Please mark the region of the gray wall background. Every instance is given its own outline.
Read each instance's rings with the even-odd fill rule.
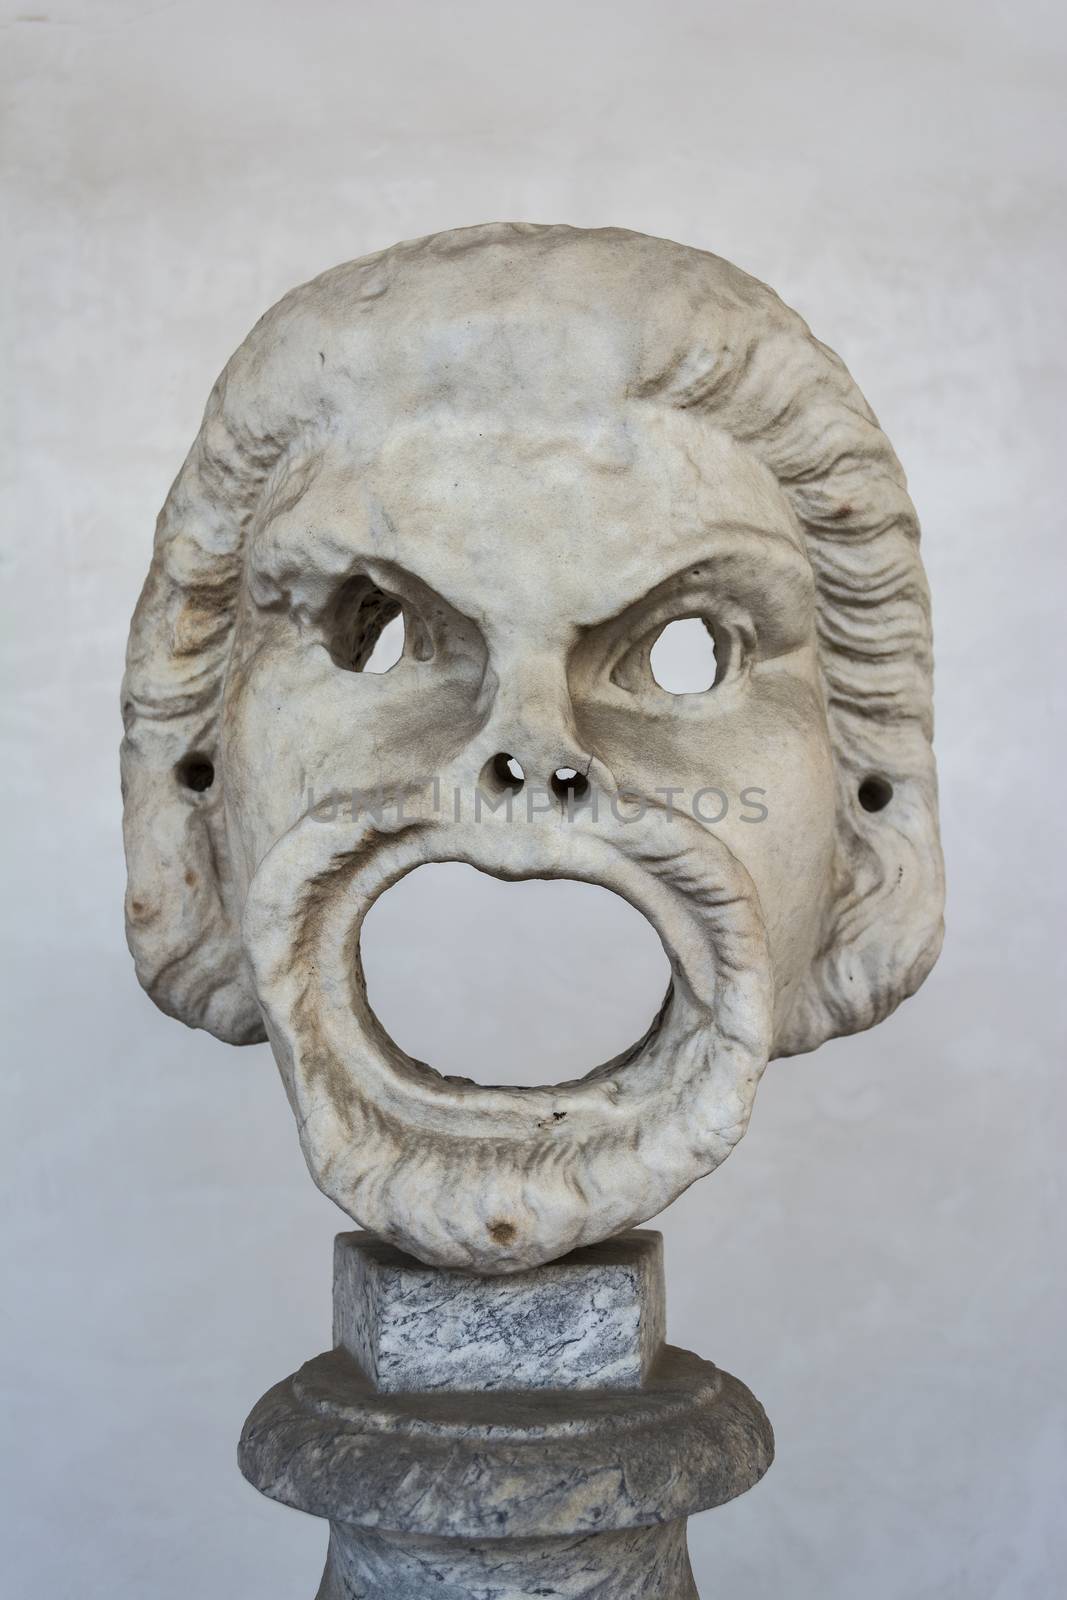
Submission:
[[[430,3],[42,0],[40,12],[3,7],[6,350],[4,604],[3,1170],[3,1594],[60,1600],[311,1595],[325,1545],[321,1525],[258,1498],[236,1473],[234,1441],[260,1392],[328,1341],[331,1235],[343,1219],[311,1186],[267,1049],[236,1052],[167,1021],[139,993],[122,939],[117,692],[127,621],[148,561],[153,518],[191,440],[214,375],[259,314],[295,281],[397,239],[493,217],[622,225],[712,248],[774,285],[846,359],[903,457],[924,523],[938,646],[938,738],[950,896],[946,953],[922,994],[875,1032],[769,1068],[749,1135],[731,1161],[665,1215],[673,1335],[749,1381],[774,1419],[780,1458],[757,1492],[692,1524],[694,1563],[708,1600],[1044,1600],[1061,1590],[1066,1559],[1063,1343],[1063,463],[1064,11],[1053,4],[876,3]],[[445,1030],[478,1013],[472,1045],[482,1072],[526,993],[540,996],[518,1031],[533,1058],[560,1037],[596,1052],[617,999],[644,980],[647,944],[628,945],[610,906],[574,905],[574,958],[554,966],[545,944],[566,901],[507,903],[528,942],[493,969],[495,1021],[468,978],[423,1018]],[[452,906],[472,949],[501,942],[466,901]],[[394,957],[381,980],[416,1008],[415,976]],[[540,994],[570,980],[566,1009],[552,1014]],[[454,889],[426,887],[427,915]]]

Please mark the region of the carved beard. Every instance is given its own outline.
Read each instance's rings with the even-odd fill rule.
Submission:
[[[744,1132],[772,1040],[774,989],[762,915],[752,879],[730,850],[691,819],[653,807],[630,819],[603,805],[594,824],[586,815],[525,818],[488,813],[457,823],[426,806],[407,815],[381,811],[351,821],[307,813],[268,851],[250,886],[242,931],[266,1025],[299,1128],[305,1159],[318,1186],[359,1223],[428,1263],[498,1274],[523,1270],[648,1219],[725,1158]],[[360,956],[361,925],[376,898],[405,874],[426,863],[462,861],[504,880],[568,878],[603,886],[625,898],[656,927],[673,971],[663,1006],[643,1039],[581,1079],[546,1088],[486,1087],[439,1073],[408,1055],[389,1037],[368,1003]]]

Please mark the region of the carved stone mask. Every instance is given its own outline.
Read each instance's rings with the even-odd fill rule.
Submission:
[[[712,255],[635,234],[499,225],[434,236],[337,269],[288,295],[259,323],[226,368],[158,523],[153,564],[133,623],[124,696],[128,935],[141,981],[163,1010],[236,1043],[270,1037],[315,1181],[354,1218],[427,1261],[501,1273],[536,1264],[650,1217],[725,1157],[744,1131],[765,1062],[876,1023],[925,978],[940,948],[942,888],[931,737],[929,613],[915,517],[895,455],[840,361],[765,287]],[[657,928],[674,977],[644,1039],[582,1080],[549,1088],[492,1088],[441,1076],[393,1043],[367,1003],[359,929],[374,899],[421,863],[459,860],[503,879],[568,877],[608,887]],[[715,681],[704,691],[673,696],[655,682],[649,652],[668,622],[701,618],[715,644]],[[363,671],[383,626],[402,615],[405,653],[386,673]]]

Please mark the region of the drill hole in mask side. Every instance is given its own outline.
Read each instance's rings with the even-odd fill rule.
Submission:
[[[699,615],[674,619],[660,631],[650,651],[649,664],[654,681],[660,688],[673,695],[697,694],[710,690],[716,683],[719,671],[715,640],[705,621]]]
[[[194,793],[204,793],[212,787],[215,777],[214,765],[210,757],[200,752],[193,752],[184,757],[175,768],[177,780],[182,787]]]
[[[857,797],[863,810],[869,813],[876,813],[885,809],[893,798],[894,788],[889,779],[879,774],[870,774],[860,784],[857,791]]]

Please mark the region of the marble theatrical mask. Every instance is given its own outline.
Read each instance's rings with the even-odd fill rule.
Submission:
[[[707,253],[622,231],[495,225],[433,236],[333,270],[287,296],[259,322],[215,385],[200,433],[160,515],[152,566],[133,622],[124,695],[128,934],[140,980],[162,1010],[235,1043],[271,1039],[315,1182],[356,1220],[426,1261],[508,1273],[647,1219],[723,1160],[744,1132],[765,1063],[878,1022],[923,981],[939,951],[943,894],[932,749],[929,609],[914,512],[896,456],[842,364],[768,288]],[[547,1088],[493,1088],[442,1076],[395,1045],[369,1007],[360,964],[360,927],[375,898],[420,864],[454,860],[504,879],[573,878],[619,893],[657,928],[672,969],[671,987],[645,1038],[580,1080]],[[669,622],[701,618],[714,641],[715,681],[702,693],[670,694],[653,677],[649,652]],[[402,616],[405,653],[388,672],[364,670],[384,625]]]

